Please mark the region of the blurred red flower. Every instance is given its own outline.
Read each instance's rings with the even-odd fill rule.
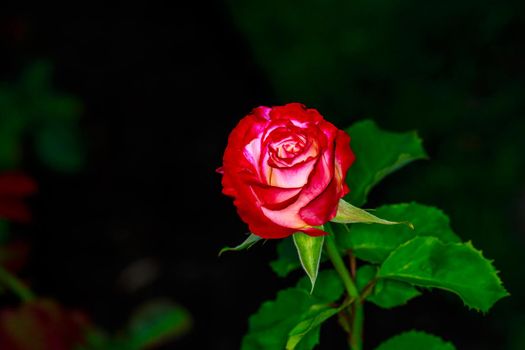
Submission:
[[[33,179],[19,172],[6,172],[1,174],[0,175],[0,219],[4,219],[21,222],[29,222],[31,218],[30,212],[26,205],[24,204],[23,199],[36,192],[37,186]]]
[[[46,299],[39,299],[26,303],[15,309],[4,309],[0,311],[0,349],[4,350],[71,350],[75,348],[79,345],[83,344],[86,330],[89,326],[88,320],[82,313],[65,309],[54,301]]]

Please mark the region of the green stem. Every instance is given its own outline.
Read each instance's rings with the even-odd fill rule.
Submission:
[[[329,233],[326,237],[325,245],[327,253],[335,269],[339,275],[347,292],[351,298],[355,300],[353,304],[350,306],[352,319],[351,326],[351,332],[349,336],[349,341],[351,350],[362,350],[362,337],[363,315],[363,307],[360,298],[359,292],[339,252],[333,236],[333,232],[330,227],[326,227]]]
[[[363,345],[362,344],[362,336],[364,316],[363,303],[358,299],[353,305],[353,313],[352,329],[351,327],[352,332],[350,338],[351,350],[361,350]]]
[[[359,297],[359,293],[343,260],[340,255],[332,234],[332,233],[325,236],[325,245],[327,253],[335,269],[339,275],[342,281],[344,286],[350,297],[357,300]]]
[[[3,285],[20,298],[24,302],[30,301],[35,298],[33,292],[26,287],[17,277],[13,275],[2,267],[0,265],[0,285]]]

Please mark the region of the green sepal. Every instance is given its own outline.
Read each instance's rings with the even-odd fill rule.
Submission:
[[[331,221],[335,223],[345,224],[356,223],[373,224],[392,225],[405,224],[412,228],[414,228],[412,224],[408,222],[398,222],[382,219],[372,214],[365,210],[356,207],[347,202],[342,199],[340,199],[336,215]]]
[[[239,251],[243,250],[248,249],[262,239],[262,238],[252,233],[252,234],[249,235],[247,239],[237,246],[233,247],[225,247],[220,250],[219,255],[219,256],[223,254],[224,252],[229,251]]]
[[[423,350],[421,349],[430,350],[454,350],[456,349],[453,344],[446,342],[437,336],[418,331],[409,331],[393,337],[384,342],[374,350]]]
[[[468,307],[485,312],[489,310],[495,302],[504,297],[509,295],[503,286],[491,261],[483,257],[482,253],[474,248],[471,243],[445,243],[434,237],[416,237],[397,248],[382,264],[378,273],[379,278],[391,279],[404,282],[423,287],[438,288],[457,294]]]
[[[313,237],[301,232],[296,232],[293,236],[294,243],[296,247],[300,263],[310,280],[311,284],[311,293],[313,292],[319,268],[324,241],[324,236],[319,236]]]

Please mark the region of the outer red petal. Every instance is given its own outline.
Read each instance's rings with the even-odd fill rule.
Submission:
[[[308,228],[300,230],[300,232],[302,232],[310,236],[315,237],[327,235],[327,232],[321,230],[313,227],[309,228]]]
[[[256,183],[260,183],[261,178],[258,170],[253,163],[246,158],[245,147],[254,139],[258,138],[263,131],[268,122],[265,118],[269,112],[266,107],[259,107],[246,117],[241,120],[231,133],[228,140],[228,144],[224,153],[222,170],[223,174],[222,182],[224,194],[234,197],[234,203],[237,208],[238,213],[242,220],[247,223],[251,232],[263,238],[281,238],[286,237],[294,233],[294,230],[277,225],[264,216],[260,208],[261,202],[252,189],[252,184]]]
[[[302,122],[318,122],[324,120],[320,113],[315,109],[310,109],[306,108],[303,104],[299,103],[290,103],[283,106],[277,106],[273,107],[270,114],[272,119],[291,119],[295,121]]]
[[[335,167],[337,174],[341,179],[345,187],[346,192],[342,195],[345,196],[348,192],[348,188],[346,184],[346,177],[348,170],[351,166],[355,160],[355,156],[350,146],[351,137],[345,132],[339,129],[336,140],[335,157]]]
[[[321,194],[300,210],[300,215],[303,220],[310,225],[319,226],[329,221],[336,215],[339,199],[348,194],[348,188],[345,182],[346,174],[355,157],[350,147],[350,137],[344,132],[339,129],[335,139],[335,146],[333,168],[334,168],[333,177],[330,183]]]

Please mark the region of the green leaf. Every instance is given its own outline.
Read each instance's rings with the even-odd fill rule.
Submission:
[[[344,291],[344,287],[336,271],[332,269],[324,270],[319,272],[317,280],[317,288],[310,294],[321,302],[327,303],[331,303],[339,299],[343,295]],[[299,280],[296,287],[309,292],[311,289],[311,283],[308,277],[306,276]]]
[[[287,237],[287,238],[280,240],[277,245],[277,259],[270,262],[270,265],[274,272],[280,277],[286,277],[290,272],[295,270],[301,267],[301,266],[293,240],[293,237]]]
[[[191,318],[188,312],[180,306],[168,301],[156,300],[148,303],[139,308],[132,317],[126,332],[127,342],[131,349],[140,349],[157,345],[170,341],[179,337],[186,333],[191,327]]]
[[[322,323],[339,312],[343,308],[347,306],[345,305],[338,308],[333,308],[326,305],[313,305],[310,309],[304,319],[300,322],[290,331],[286,346],[286,350],[294,350],[301,341],[313,331],[319,331],[319,328]]]
[[[313,237],[298,231],[293,236],[294,243],[296,247],[300,262],[311,282],[311,292],[313,292],[319,268],[320,262],[324,241],[324,236]]]
[[[451,343],[447,342],[436,336],[418,331],[409,331],[396,336],[386,341],[376,348],[376,350],[451,350],[455,350],[455,347]]]
[[[243,250],[248,249],[254,245],[256,243],[262,239],[262,238],[254,234],[250,234],[246,240],[237,246],[235,247],[225,247],[220,250],[219,255],[219,256],[225,252],[228,251],[239,251]]]
[[[67,95],[50,91],[46,94],[35,96],[34,104],[30,113],[32,117],[35,121],[41,121],[45,123],[63,123],[73,125],[78,120],[83,108],[82,104],[78,99]]]
[[[433,236],[438,238],[444,242],[460,242],[459,238],[452,230],[450,226],[448,217],[440,210],[436,208],[415,203],[407,203],[403,204],[386,205],[377,209],[374,213],[383,218],[394,221],[410,221],[413,225],[413,229],[403,225],[389,226],[384,226],[352,225],[349,232],[345,232],[340,228],[336,232],[336,238],[339,246],[345,249],[351,249],[353,254],[360,259],[375,263],[383,262],[391,252],[405,242],[417,236]]]
[[[428,158],[422,146],[422,141],[415,132],[397,133],[380,130],[372,120],[364,120],[356,123],[346,130],[351,138],[351,147],[356,157],[355,162],[349,170],[346,180],[351,190],[348,196],[350,202],[357,206],[361,206],[366,202],[368,194],[372,188],[384,178],[384,177],[414,160]]]
[[[407,283],[399,281],[379,279],[379,280],[374,281],[373,289],[365,299],[383,308],[392,308],[406,304],[410,300],[422,294],[415,287]],[[356,283],[359,290],[363,292],[365,288],[370,288],[369,283],[374,280],[377,274],[377,267],[370,265],[364,265],[357,270],[356,275]]]
[[[2,96],[3,92],[0,89],[0,170],[17,168],[22,157],[22,142],[24,134],[24,130],[27,126],[27,119],[17,106],[13,106],[12,101],[1,101],[4,99],[8,99],[13,98],[10,93],[8,96]]]
[[[311,306],[315,304],[314,297],[310,296],[306,291],[296,288],[291,288],[278,292],[276,300],[264,302],[256,314],[252,315],[249,320],[249,331],[243,339],[241,350],[265,350],[284,349],[287,341],[289,332],[302,320],[302,316]]]
[[[311,350],[315,348],[320,342],[320,326],[319,326],[315,328],[314,328],[304,335],[300,341],[296,346],[295,350]]]
[[[132,348],[128,341],[122,337],[112,337],[103,330],[98,328],[90,327],[85,330],[84,337],[84,343],[74,348],[74,350],[139,350],[136,348]]]
[[[83,166],[84,160],[83,150],[78,132],[71,126],[56,124],[58,125],[49,125],[42,128],[35,134],[35,143],[37,152],[41,160],[48,166],[56,170],[66,172],[73,172],[77,171]]]
[[[344,287],[340,279],[335,270],[324,270],[319,273],[317,283],[317,287],[311,296],[326,304],[317,304],[312,306],[302,317],[302,321],[297,324],[290,332],[286,347],[287,350],[298,349],[303,345],[312,343],[313,345],[307,349],[310,349],[319,342],[312,341],[319,338],[319,330],[322,323],[349,305],[343,304],[336,308],[328,305],[341,298],[344,292]],[[309,291],[309,281],[306,277],[301,279],[297,285],[298,288]]]
[[[317,287],[313,294],[309,294],[310,287],[308,278],[303,278],[296,287],[287,289],[279,292],[275,300],[264,302],[256,313],[249,318],[249,330],[242,342],[241,350],[266,350],[285,349],[290,337],[293,337],[292,344],[296,350],[312,350],[319,341],[320,325],[329,313],[329,304],[334,303],[342,296],[344,289],[335,271],[326,269],[318,274]]]
[[[501,282],[491,262],[483,257],[481,252],[475,249],[471,243],[445,243],[434,237],[417,237],[398,247],[383,263],[378,273],[378,277],[406,282],[418,286],[440,288],[457,294],[467,306],[486,312],[490,309],[495,302],[508,295]]]
[[[23,158],[23,140],[30,139],[34,144],[36,154],[44,164],[58,171],[70,172],[79,170],[84,164],[84,150],[79,129],[77,125],[82,108],[82,104],[78,99],[71,96],[53,91],[52,84],[52,65],[46,61],[37,61],[25,68],[16,84],[0,84],[0,168],[10,168],[17,167]]]
[[[30,65],[25,68],[20,77],[19,82],[20,87],[27,93],[32,94],[50,89],[52,80],[53,69],[52,65],[49,61],[41,60],[34,62]]]

